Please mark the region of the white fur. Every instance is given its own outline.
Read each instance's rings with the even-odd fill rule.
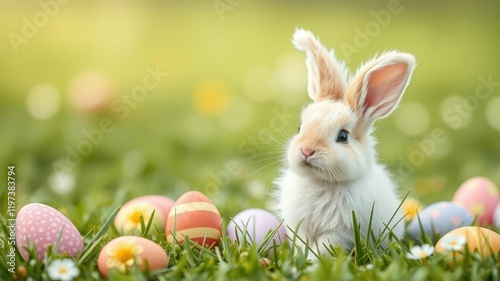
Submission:
[[[301,118],[302,122],[300,132],[290,140],[287,153],[287,164],[275,183],[278,188],[278,211],[287,227],[291,228],[302,239],[309,242],[310,247],[321,254],[326,252],[324,245],[338,245],[348,250],[353,249],[354,241],[352,213],[354,210],[362,235],[367,237],[370,218],[373,206],[373,214],[371,230],[376,239],[387,237],[390,228],[397,237],[402,237],[404,233],[404,222],[400,221],[404,214],[397,208],[401,202],[397,192],[397,188],[384,166],[378,164],[375,148],[375,139],[371,136],[373,120],[388,116],[397,105],[408,83],[415,64],[412,55],[395,52],[390,52],[365,65],[365,72],[360,70],[362,85],[350,85],[355,89],[359,89],[362,112],[357,112],[346,103],[345,99],[315,101],[303,110]],[[323,48],[310,32],[298,29],[293,37],[294,45],[308,54],[308,48]],[[365,100],[371,91],[378,93],[384,89],[379,103],[365,107]],[[337,136],[342,129],[350,132],[348,143],[337,142]],[[308,68],[310,81],[317,81],[317,70]],[[308,158],[301,151],[307,148],[316,152]],[[403,66],[392,72],[384,67],[394,65]],[[314,65],[314,56],[307,55],[307,63]],[[376,78],[370,91],[368,84],[373,74]],[[332,66],[343,70],[343,65],[337,65],[335,59]],[[379,70],[388,75],[374,75]],[[306,41],[319,45],[312,46],[305,44]],[[293,238],[292,230],[287,233]]]

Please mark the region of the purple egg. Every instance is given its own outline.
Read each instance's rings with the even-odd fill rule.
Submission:
[[[496,207],[494,213],[494,224],[493,222],[494,227],[499,228],[500,228],[500,202]]]
[[[422,236],[422,232],[420,227],[419,220],[425,233],[431,236],[438,235],[442,236],[450,231],[463,226],[470,226],[474,219],[471,213],[466,209],[454,203],[446,201],[443,201],[432,204],[425,208],[412,220],[408,226],[408,232],[412,238],[416,239]]]
[[[245,210],[237,214],[229,223],[227,227],[227,236],[233,240],[242,240],[243,232],[246,231],[247,241],[252,241],[258,245],[262,243],[267,233],[273,231],[278,228],[278,229],[273,238],[276,244],[279,245],[286,240],[286,230],[284,226],[274,214],[262,209],[254,208]],[[267,246],[271,246],[273,241],[270,241]]]

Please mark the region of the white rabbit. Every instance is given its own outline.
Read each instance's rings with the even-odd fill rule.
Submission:
[[[354,210],[362,235],[367,236],[372,207],[374,207],[371,229],[375,239],[387,237],[390,228],[395,236],[401,238],[404,233],[404,222],[399,220],[404,216],[398,208],[401,202],[396,192],[396,187],[385,167],[378,163],[375,148],[376,141],[371,135],[374,121],[388,116],[398,104],[408,84],[415,65],[415,60],[412,55],[393,51],[384,53],[360,67],[351,80],[343,62],[338,62],[332,51],[328,52],[310,32],[298,28],[293,36],[293,43],[297,49],[306,53],[306,64],[308,72],[308,93],[313,102],[302,111],[299,133],[290,140],[287,155],[287,165],[275,182],[278,189],[278,211],[287,226],[293,230],[301,239],[308,242],[313,251],[319,250],[319,254],[327,253],[324,245],[338,245],[348,250],[353,249],[354,241],[352,213]],[[289,230],[288,235],[294,237]],[[383,246],[388,242],[385,238]]]

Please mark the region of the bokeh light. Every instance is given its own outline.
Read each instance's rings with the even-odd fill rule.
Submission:
[[[95,112],[105,110],[109,110],[110,104],[113,94],[113,87],[111,82],[107,76],[100,71],[92,70],[87,70],[80,73],[74,78],[69,87],[69,98],[72,106],[78,110],[84,112]]]
[[[27,105],[27,109],[30,114],[33,118],[42,120],[51,118],[57,113],[60,108],[61,100],[60,94],[58,90],[53,86],[48,84],[43,84],[34,87],[28,94],[26,100]]]
[[[219,115],[225,111],[229,105],[231,98],[228,87],[223,81],[207,81],[200,84],[194,96],[194,104],[197,111],[205,115]]]
[[[466,103],[466,99],[460,96],[447,96],[442,102],[440,106],[441,116],[447,126],[455,130],[464,129],[468,127],[472,123],[473,117],[473,112],[465,110],[464,104]]]
[[[493,97],[487,102],[485,110],[485,114],[486,120],[492,128],[496,130],[500,130],[500,97]]]
[[[55,193],[61,195],[66,195],[70,193],[74,190],[75,184],[75,178],[73,174],[69,172],[62,173],[58,173],[56,172],[52,174],[51,175],[48,180],[48,184],[51,190]]]
[[[430,123],[430,115],[428,109],[419,103],[404,103],[397,111],[396,118],[394,119],[399,130],[408,136],[415,137],[420,135],[425,132],[428,128]]]

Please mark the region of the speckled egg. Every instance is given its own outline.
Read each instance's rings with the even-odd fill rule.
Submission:
[[[495,228],[499,228],[500,230],[500,202],[495,209],[494,216],[494,222],[493,224]]]
[[[258,245],[262,243],[268,232],[271,232],[277,229],[277,232],[274,234],[273,239],[278,246],[284,241],[286,241],[286,229],[282,223],[280,226],[280,222],[274,214],[262,209],[254,208],[245,210],[237,214],[229,223],[227,227],[227,236],[233,240],[243,240],[243,235],[245,235],[247,241],[253,241]],[[266,245],[269,246],[273,244],[272,240]]]
[[[167,240],[171,243],[183,243],[187,237],[194,242],[209,248],[219,245],[221,234],[221,217],[218,210],[211,200],[201,193],[196,191],[190,191],[185,193],[176,201],[169,214],[166,227]]]
[[[436,252],[441,253],[449,252],[444,242],[450,236],[458,236],[460,235],[466,237],[466,245],[470,252],[478,252],[481,256],[485,258],[493,254],[496,255],[500,252],[500,235],[488,229],[481,227],[471,226],[466,227],[462,227],[451,231],[442,237],[437,243],[435,247]]]
[[[100,251],[97,262],[99,271],[103,277],[108,277],[109,272],[116,269],[122,272],[129,270],[132,266],[136,266],[140,269],[144,269],[147,263],[149,270],[155,270],[165,268],[168,264],[169,258],[165,251],[161,246],[150,240],[145,238],[134,236],[121,236],[110,241]]]
[[[442,236],[452,230],[464,226],[470,226],[473,221],[473,217],[468,210],[451,202],[443,201],[430,205],[422,210],[417,217],[414,217],[408,226],[408,232],[412,238],[416,239],[422,236],[422,232],[420,227],[419,220],[425,233],[431,236],[431,237],[438,234]]]
[[[72,222],[60,212],[49,206],[37,203],[31,203],[23,207],[19,212],[17,216],[16,227],[16,242],[21,254],[26,261],[29,257],[29,252],[24,248],[29,248],[34,247],[40,261],[44,260],[45,253],[49,246],[55,247],[59,237],[60,239],[56,253],[61,254],[66,253],[76,258],[84,249],[83,240],[78,230]]]
[[[149,230],[149,234],[158,234],[158,231],[163,232],[165,228],[166,221],[169,212],[175,201],[167,197],[158,195],[149,195],[135,198],[124,204],[115,218],[115,226],[121,235],[137,235],[141,233],[141,227],[142,229],[140,218],[142,216],[146,225],[149,221],[154,211],[153,224]]]
[[[476,177],[468,180],[459,187],[455,193],[452,201],[458,205],[463,206],[471,212],[473,216],[477,216],[477,221],[479,225],[489,225],[493,224],[493,216],[495,208],[500,202],[500,192],[495,184],[489,179],[482,177]]]

